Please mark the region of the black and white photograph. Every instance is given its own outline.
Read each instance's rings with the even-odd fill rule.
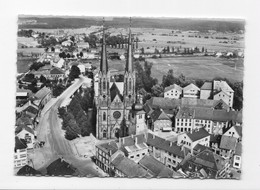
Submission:
[[[59,189],[69,188],[148,189],[255,189],[260,170],[259,147],[258,137],[259,133],[259,72],[257,42],[256,34],[260,28],[255,19],[257,14],[256,1],[247,4],[244,0],[241,5],[213,0],[209,5],[205,0],[180,2],[178,8],[178,2],[149,2],[126,1],[125,5],[116,1],[89,3],[81,1],[57,3],[52,4],[47,0],[45,3],[33,4],[17,2],[9,18],[2,16],[2,20],[9,20],[10,27],[3,22],[3,50],[2,87],[1,99],[4,103],[2,107],[3,123],[3,148],[1,165],[3,169],[3,188],[13,187],[20,189],[36,188]],[[243,7],[251,7],[252,12],[243,12]]]
[[[115,177],[182,178],[239,179],[242,172],[242,130],[244,50],[245,21],[228,19],[145,18],[137,17],[86,17],[30,16],[22,15],[18,17],[17,60],[16,122],[15,131],[15,155],[14,166],[17,175],[82,176]]]

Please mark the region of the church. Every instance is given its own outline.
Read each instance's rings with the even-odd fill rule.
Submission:
[[[115,73],[112,73],[112,70],[109,70],[108,64],[108,60],[106,48],[105,32],[103,27],[103,35],[101,52],[100,69],[98,73],[95,78],[94,86],[95,94],[95,105],[97,110],[96,121],[96,139],[114,139],[125,136],[138,134],[143,132],[146,130],[145,117],[145,113],[143,110],[142,102],[141,98],[137,98],[136,89],[136,76],[133,64],[133,51],[131,30],[129,27],[129,34],[127,52],[124,75],[123,76],[123,80],[119,81],[115,80]]]

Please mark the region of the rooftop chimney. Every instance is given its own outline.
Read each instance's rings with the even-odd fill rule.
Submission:
[[[135,144],[137,144],[137,137],[135,137]]]

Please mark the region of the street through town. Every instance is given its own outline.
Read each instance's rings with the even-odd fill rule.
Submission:
[[[76,81],[58,97],[53,101],[49,102],[45,107],[41,114],[40,122],[37,128],[38,140],[41,141],[45,141],[45,147],[40,150],[43,154],[44,160],[41,166],[41,170],[45,168],[52,162],[58,158],[63,158],[67,162],[73,165],[78,171],[81,176],[103,176],[104,174],[96,169],[97,167],[91,160],[90,158],[81,158],[73,151],[69,142],[64,136],[64,134],[61,128],[61,121],[58,116],[58,109],[61,104],[68,98],[85,82],[91,82],[91,79],[81,77]],[[36,157],[37,160],[37,154]]]

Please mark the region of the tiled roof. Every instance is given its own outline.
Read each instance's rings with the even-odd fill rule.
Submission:
[[[137,144],[141,144],[146,142],[146,138],[145,134],[141,134],[137,135],[129,136],[122,138],[120,138],[119,141],[121,141],[121,145],[124,146],[131,146]],[[137,141],[137,142],[134,141],[138,140]]]
[[[154,120],[152,121],[163,120],[170,120],[170,119],[165,112],[161,109],[157,109],[153,111],[151,115],[151,118]]]
[[[226,81],[216,81],[216,79],[213,83],[213,89],[216,90],[220,90],[230,92],[234,92],[232,88],[231,90],[231,88],[227,83]]]
[[[27,145],[25,140],[23,139],[19,139],[16,135],[15,140],[15,150],[14,148],[15,152],[18,150],[27,148]]]
[[[194,108],[185,107],[181,107],[176,116],[176,118],[184,118],[188,119],[192,118],[190,119],[194,118],[194,112],[195,112]]]
[[[55,67],[56,68],[53,68],[50,72],[50,74],[64,74],[64,71],[60,69]]]
[[[30,105],[22,111],[27,112],[34,114],[35,116],[38,112],[38,109],[34,106],[32,105]]]
[[[40,174],[42,173],[38,171],[31,167],[31,166],[26,165],[22,167],[17,173],[17,175],[22,176],[31,175],[35,175]]]
[[[226,162],[221,156],[217,155],[210,150],[209,149],[205,149],[205,150],[201,152],[196,155],[191,157],[188,159],[183,163],[182,164],[182,169],[183,167],[187,169],[188,165],[187,163],[185,166],[185,163],[190,162],[192,162],[196,164],[204,167],[209,168],[216,171],[221,170],[224,166]]]
[[[238,142],[236,146],[235,153],[235,155],[237,155],[241,156],[242,152],[242,143],[240,142]]]
[[[51,90],[48,88],[44,86],[44,87],[39,90],[35,95],[36,98],[39,99],[43,99],[47,94],[51,93]]]
[[[47,175],[52,175],[56,176],[63,175],[73,175],[75,173],[75,169],[68,163],[64,161],[59,158],[60,159],[58,159],[53,162],[46,168],[47,170]]]
[[[223,102],[225,106],[226,104],[228,108],[229,106],[221,100],[217,100],[203,99],[186,98],[182,98],[181,101],[181,106],[186,107],[184,106],[189,107],[195,107],[210,108],[214,108],[218,103]]]
[[[111,101],[113,101],[116,96],[117,94],[122,102],[123,101],[123,97],[118,88],[116,84],[114,82],[110,89]]]
[[[115,141],[110,141],[112,142],[107,142],[96,145],[97,147],[108,153],[111,151],[112,154],[110,156],[115,153],[118,149],[117,145]]]
[[[197,86],[192,83],[183,88],[183,92],[193,89],[195,89],[199,91],[201,90],[197,87]]]
[[[20,125],[16,127],[15,132],[16,134],[20,133],[23,129],[34,135],[34,133],[33,129],[30,129],[32,128],[25,126],[27,125]]]
[[[234,128],[237,132],[240,137],[242,137],[242,127],[240,126],[234,126]]]
[[[145,103],[148,104],[151,108],[156,109],[154,108],[169,109],[173,109],[179,107],[181,104],[181,100],[179,99],[172,99],[160,97],[153,97],[151,98]]]
[[[206,137],[210,135],[209,134],[204,128],[199,128],[201,129],[194,130],[191,132],[186,133],[187,135],[193,142]]]
[[[31,166],[26,165],[22,167],[17,173],[18,176],[35,175],[40,174],[42,173],[38,171],[31,167]]]
[[[142,177],[146,176],[147,172],[139,165],[135,163],[135,162],[124,156],[120,154],[112,161],[112,163],[115,167],[117,169],[123,173],[128,177]]]
[[[210,137],[210,142],[220,144],[221,139],[221,135],[217,135],[211,134]]]
[[[24,114],[16,120],[16,124],[17,126],[22,125],[33,125],[33,120],[29,117]]]
[[[179,146],[178,147],[177,142],[173,142],[169,141],[157,136],[150,133],[148,133],[147,142],[148,145],[153,146],[160,149],[164,150],[177,156],[184,158],[184,153],[181,148],[181,146]]]
[[[198,144],[192,149],[198,152],[201,152],[205,150],[205,149],[209,149],[209,147],[199,144]]]
[[[155,177],[173,177],[173,171],[168,168],[163,164],[159,161],[155,159],[155,158],[151,156],[145,155],[139,162],[139,164],[147,170],[148,170],[149,173],[153,173],[151,174]]]
[[[212,82],[206,82],[202,85],[201,90],[212,90],[213,89],[213,85]]]
[[[220,148],[222,149],[231,150],[235,150],[237,141],[238,140],[234,137],[233,137],[222,135],[221,141],[220,144]]]
[[[182,87],[178,86],[180,85],[174,84],[172,85],[171,85],[167,87],[165,87],[164,92],[166,92],[170,90],[175,89],[179,91],[180,92],[182,92]]]

